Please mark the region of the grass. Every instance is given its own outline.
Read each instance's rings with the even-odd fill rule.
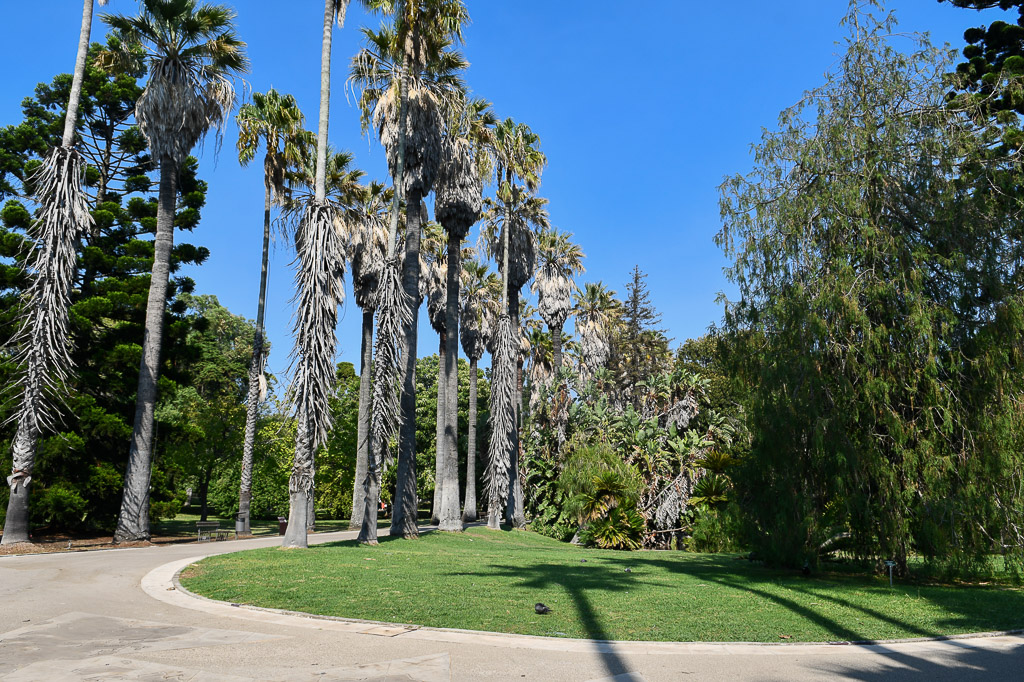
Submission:
[[[619,552],[582,549],[527,532],[510,532],[473,528],[462,534],[430,533],[415,541],[383,539],[377,548],[344,541],[300,550],[264,549],[211,557],[186,569],[180,580],[187,589],[217,600],[326,615],[431,626],[525,634],[600,639],[676,641],[852,641],[931,636],[1024,627],[1024,590],[1002,587],[899,584],[890,589],[887,579],[836,575],[803,576],[796,573],[767,569],[731,555],[706,555],[669,552]],[[550,606],[551,614],[540,616],[533,611],[536,601]]]

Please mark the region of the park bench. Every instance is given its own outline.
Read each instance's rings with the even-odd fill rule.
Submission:
[[[221,529],[218,521],[201,521],[196,522],[197,534],[197,542],[212,541],[223,539],[227,539],[236,533],[233,529]]]

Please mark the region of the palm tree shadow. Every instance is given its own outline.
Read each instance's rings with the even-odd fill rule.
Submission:
[[[523,587],[535,589],[539,593],[560,587],[571,599],[578,615],[580,624],[593,645],[593,651],[598,655],[609,676],[613,677],[630,672],[626,659],[620,654],[595,609],[591,595],[598,595],[602,592],[614,592],[627,591],[632,585],[632,580],[627,579],[619,584],[610,583],[608,577],[608,564],[612,564],[615,571],[622,570],[619,566],[629,563],[605,560],[584,566],[544,563],[523,566],[491,565],[492,574],[519,580]]]
[[[946,682],[959,682],[966,679],[991,680],[1006,680],[1021,679],[1021,671],[1024,666],[1024,637],[1012,648],[995,649],[964,641],[951,640],[945,643],[951,649],[947,652],[931,651],[927,654],[912,654],[882,645],[870,645],[870,649],[885,658],[880,663],[867,670],[862,666],[820,664],[816,669],[822,678],[837,678],[870,682],[880,682],[896,678],[909,681]]]

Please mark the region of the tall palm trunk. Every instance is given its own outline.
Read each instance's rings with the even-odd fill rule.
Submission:
[[[561,367],[562,361],[562,346],[563,324],[550,326],[552,345],[552,360],[553,374],[556,378]]]
[[[367,473],[369,457],[371,404],[372,368],[374,310],[368,307],[363,310],[359,399],[357,427],[357,452],[352,509],[349,529],[354,530],[362,526],[365,508],[363,486]]]
[[[446,330],[442,329],[439,335],[438,365],[436,395],[435,463],[434,493],[431,511],[431,524],[436,525],[440,523],[441,496],[444,483],[442,471],[443,467],[445,443],[444,435],[445,423],[445,412],[447,408],[446,393],[445,358],[447,349],[446,338]]]
[[[509,494],[506,509],[506,517],[512,526],[516,528],[526,528],[522,485],[519,475],[520,445],[520,430],[522,418],[523,388],[523,359],[517,348],[516,357],[514,423],[509,444],[509,467],[508,471],[509,481]],[[519,290],[509,292],[509,312],[513,328],[517,339],[520,333],[520,299]]]
[[[461,531],[463,527],[460,515],[458,461],[458,377],[457,364],[458,358],[460,275],[462,271],[461,240],[456,231],[450,231],[448,237],[448,254],[446,278],[446,290],[445,353],[443,361],[444,377],[444,400],[445,406],[443,440],[444,445],[441,462],[440,531]]]
[[[264,326],[266,293],[267,289],[272,197],[271,180],[265,169],[265,194],[263,242],[260,285],[256,324],[254,335],[252,356],[250,361],[245,428],[239,499],[239,513],[236,522],[236,533],[244,535],[251,535],[250,514],[252,484],[253,456],[259,404],[261,397],[261,381],[264,368]]]
[[[37,440],[42,431],[39,416],[45,401],[42,386],[45,374],[52,370],[36,336],[54,328],[53,324],[62,324],[67,320],[69,302],[65,293],[44,302],[49,296],[38,296],[33,306],[36,314],[45,313],[50,324],[38,319],[30,326],[28,342],[32,347],[26,359],[25,387],[13,449],[12,473],[8,478],[9,496],[1,544],[6,545],[29,541],[29,498],[32,473],[34,469]],[[73,251],[80,227],[73,220],[76,212],[87,213],[80,185],[81,160],[72,149],[93,17],[93,0],[84,0],[82,20],[75,67],[63,133],[61,150],[51,150],[51,159],[57,163],[44,166],[44,171],[64,169],[64,177],[55,177],[41,185],[61,189],[63,198],[51,195],[42,197],[43,202],[52,201],[53,205],[43,207],[44,211],[60,214],[66,224],[59,226],[61,243],[42,244],[46,256],[41,264],[59,265],[61,261],[53,258],[53,250]],[[44,272],[41,268],[35,276],[61,279],[51,283],[56,290],[68,289],[75,273]],[[38,305],[53,305],[52,309],[44,310]],[[73,261],[64,265],[74,267]]]
[[[288,525],[282,546],[289,548],[304,548],[308,546],[307,534],[312,522],[313,484],[315,474],[314,447],[312,436],[309,432],[309,414],[302,411],[298,416],[300,421],[296,436],[296,446],[289,486],[290,504]],[[336,0],[325,0],[321,58],[321,79],[314,191],[314,202],[317,207],[324,207],[326,199],[327,142],[329,129],[330,88],[331,80],[331,57]],[[342,11],[347,4],[347,0],[340,2]]]
[[[470,376],[468,422],[466,477],[466,488],[463,515],[463,521],[469,523],[477,520],[476,467],[477,449],[476,436],[478,388],[477,365],[478,361],[476,357],[470,356]]]
[[[420,249],[421,229],[421,197],[418,190],[409,191],[407,199],[406,236],[406,247],[402,281],[409,314],[403,322],[401,338],[403,367],[401,374],[400,417],[396,491],[390,535],[402,537],[418,537],[417,518],[418,503],[416,485],[416,425],[415,376],[418,310],[419,306]]]
[[[169,276],[179,167],[166,156],[160,163],[160,182],[153,268],[148,298],[133,431],[125,479],[121,508],[114,537],[115,543],[149,540],[149,492],[152,464],[154,425],[154,414],[160,366],[160,356]]]

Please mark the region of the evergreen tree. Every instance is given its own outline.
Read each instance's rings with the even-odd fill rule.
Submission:
[[[92,56],[87,62],[80,103],[78,128],[93,227],[81,240],[71,307],[72,358],[76,368],[55,434],[41,440],[30,512],[33,526],[54,529],[110,529],[117,514],[124,466],[124,444],[130,438],[146,297],[153,253],[156,205],[151,193],[153,165],[131,114],[141,91],[133,74],[112,76],[92,67]],[[59,142],[72,76],[63,74],[37,87],[34,96],[23,100],[23,121],[0,129],[0,200],[6,200],[0,215],[0,260],[15,258],[25,246],[25,231],[36,207],[23,197],[30,195],[32,174],[49,148]],[[168,290],[165,380],[169,386],[184,380],[179,359],[189,352],[185,338],[196,321],[176,298],[194,287],[190,278],[174,277]],[[207,184],[198,179],[196,159],[189,159],[182,168],[176,224],[189,231],[198,224]],[[0,334],[9,334],[20,291],[28,283],[17,267],[0,261]],[[207,249],[180,242],[171,254],[175,272],[184,264],[201,264],[208,256]],[[170,481],[158,461],[152,494],[157,510],[165,509],[174,492],[168,488]],[[9,467],[11,426],[0,429],[4,449],[2,465]],[[0,354],[0,384],[9,385],[10,359]],[[5,404],[0,418],[7,419],[10,405]],[[94,56],[102,47],[94,43],[89,52]]]
[[[652,304],[646,280],[647,275],[636,265],[626,286],[626,296],[621,308],[612,344],[612,356],[608,365],[616,380],[617,398],[638,407],[638,386],[647,378],[661,373],[670,367],[671,357],[669,349],[669,340],[661,327],[661,315]]]

